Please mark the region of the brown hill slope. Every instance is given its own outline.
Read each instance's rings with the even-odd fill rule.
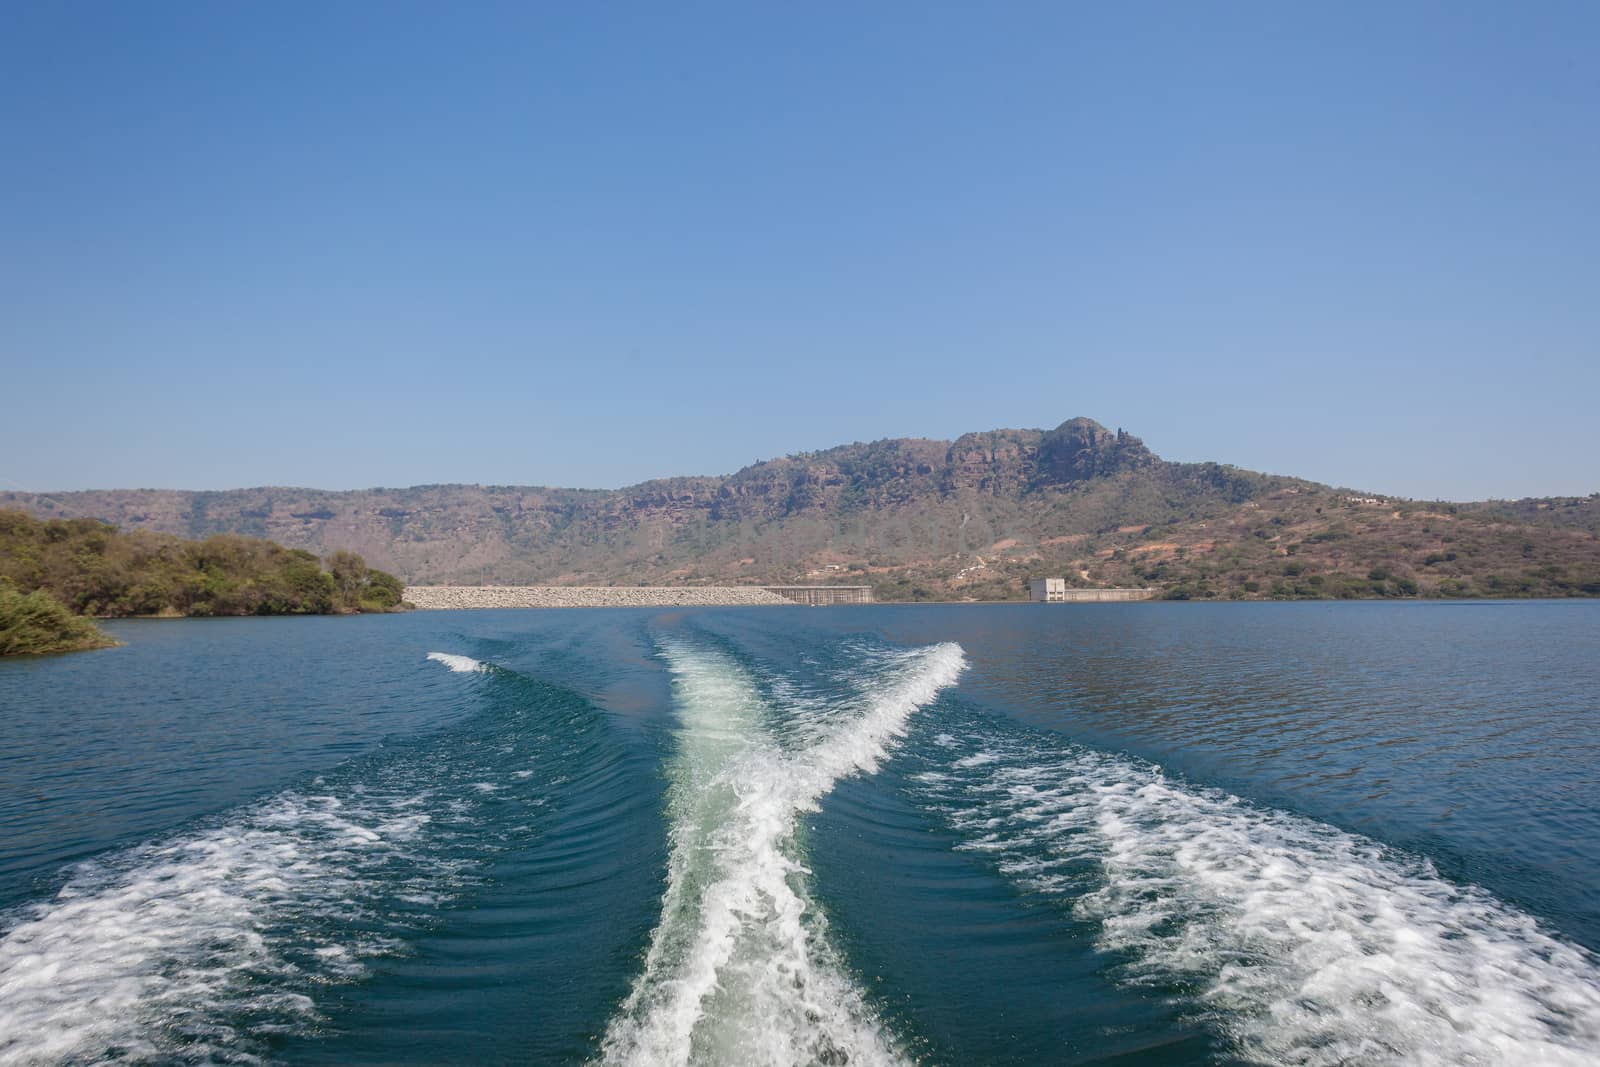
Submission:
[[[729,476],[663,479],[612,492],[501,486],[432,486],[340,492],[274,488],[203,492],[120,490],[51,494],[0,493],[0,503],[51,517],[95,516],[125,527],[197,536],[236,531],[322,554],[348,548],[411,582],[599,584],[867,580],[884,599],[1020,597],[1026,578],[1060,573],[1079,584],[1153,584],[1174,595],[1215,596],[1573,594],[1600,593],[1600,544],[1592,499],[1553,512],[1531,505],[1428,505],[1380,500],[1299,480],[1215,465],[1161,461],[1134,436],[1075,418],[1052,430],[996,430],[945,441],[902,439],[856,444],[754,464]]]

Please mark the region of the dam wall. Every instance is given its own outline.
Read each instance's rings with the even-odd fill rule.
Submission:
[[[871,587],[864,585],[781,585],[761,587],[767,591],[791,601],[809,606],[829,606],[843,604],[863,604],[873,602]]]
[[[1124,602],[1153,599],[1159,591],[1153,588],[1084,588],[1068,587],[1061,577],[1029,581],[1029,600],[1034,602],[1053,603],[1065,603],[1069,602],[1086,603]]]
[[[404,593],[404,600],[423,610],[518,608],[721,606],[793,606],[795,601],[753,586],[689,587],[417,586],[407,586]]]
[[[1148,600],[1156,596],[1158,591],[1153,588],[1068,588],[1051,594],[1049,602],[1086,603],[1123,602]]]

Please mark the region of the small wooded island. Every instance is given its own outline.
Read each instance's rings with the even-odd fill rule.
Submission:
[[[367,567],[361,556],[344,550],[332,553],[325,562],[312,553],[252,537],[224,533],[198,541],[146,531],[125,532],[94,519],[40,520],[18,510],[0,510],[0,655],[50,653],[107,647],[116,643],[95,626],[91,618],[222,616],[367,613],[403,610],[401,581],[391,574]]]

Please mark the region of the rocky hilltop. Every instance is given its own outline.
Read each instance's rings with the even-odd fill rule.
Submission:
[[[1077,417],[1049,430],[1003,429],[963,435],[955,441],[895,438],[759,462],[728,476],[661,479],[614,491],[507,486],[441,485],[336,492],[274,487],[222,491],[116,490],[43,494],[0,493],[0,504],[51,517],[97,517],[124,527],[200,537],[223,532],[250,534],[322,555],[345,548],[414,584],[617,585],[765,584],[833,580],[871,583],[879,599],[1017,598],[1029,576],[1063,575],[1076,584],[1154,585],[1176,596],[1600,595],[1600,512],[1595,498],[1447,506],[1397,501],[1214,463],[1185,464],[1163,460],[1130,433]]]

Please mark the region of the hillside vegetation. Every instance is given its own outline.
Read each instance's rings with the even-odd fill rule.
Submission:
[[[74,614],[99,617],[312,614],[394,610],[400,606],[403,586],[396,577],[367,567],[359,555],[347,552],[332,552],[326,570],[314,553],[240,535],[219,534],[198,542],[151,531],[120,532],[112,525],[92,519],[40,520],[16,510],[0,510],[0,575],[17,594],[45,593]]]
[[[1172,597],[1585,596],[1600,592],[1600,497],[1454,505],[1393,500],[1215,463],[1163,461],[1134,436],[1079,417],[1050,430],[1004,429],[964,435],[956,440],[892,439],[761,461],[728,476],[663,479],[616,491],[499,486],[437,486],[340,492],[271,488],[208,492],[129,490],[52,494],[0,493],[0,499],[41,516],[103,518],[127,527],[202,538],[227,533],[266,537],[319,555],[349,549],[416,584],[670,585],[813,582],[867,582],[883,600],[1020,599],[1030,578],[1061,575],[1075,585],[1150,585]]]
[[[943,588],[987,588],[1047,573],[1064,576],[1076,586],[1152,586],[1171,599],[1340,599],[1394,597],[1549,597],[1600,596],[1600,539],[1585,530],[1508,521],[1496,510],[1477,511],[1452,505],[1395,501],[1306,485],[1273,489],[1219,516],[1162,524],[1135,524],[1028,545],[1019,542],[983,557],[965,577]],[[939,575],[909,575],[907,580],[938,586]]]

